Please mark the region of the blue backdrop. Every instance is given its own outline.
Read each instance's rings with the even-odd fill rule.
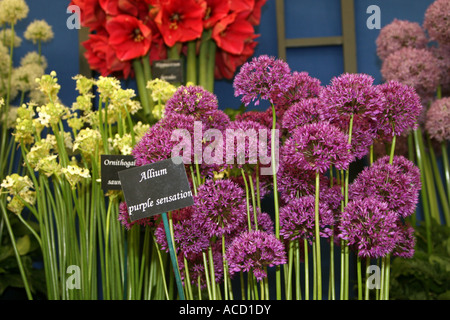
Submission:
[[[69,30],[65,24],[70,15],[66,12],[70,0],[27,0],[30,10],[28,18],[19,22],[16,33],[23,39],[22,44],[16,51],[14,56],[17,62],[26,52],[34,49],[33,44],[22,37],[27,25],[35,19],[45,19],[53,28],[55,35],[54,40],[43,47],[43,53],[47,58],[49,66],[47,71],[56,70],[61,85],[60,98],[67,105],[71,105],[76,97],[75,84],[72,79],[79,71],[79,63],[78,56],[79,52],[78,31],[75,29]],[[365,13],[370,5],[377,5],[380,9],[381,27],[391,22],[394,18],[422,23],[426,9],[434,0],[355,0],[355,24],[357,51],[357,63],[358,71],[372,75],[378,83],[382,80],[380,74],[380,62],[376,54],[376,47],[375,42],[380,30],[367,28],[366,23],[371,14]],[[340,36],[341,30],[340,0],[285,0],[285,19],[286,37],[291,38],[327,36]],[[338,46],[326,46],[328,47],[292,48],[287,50],[287,60],[292,70],[301,71],[306,71],[311,75],[321,80],[325,86],[334,77],[340,75],[343,71],[343,61],[342,48]],[[259,35],[255,56],[266,54],[277,57],[277,38],[275,4],[275,0],[268,0],[262,11],[261,22],[257,29]],[[220,108],[238,108],[240,104],[239,99],[234,97],[232,81],[220,80],[215,83],[215,92],[219,100]]]

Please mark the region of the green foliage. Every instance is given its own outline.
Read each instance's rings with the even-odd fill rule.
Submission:
[[[390,295],[391,299],[402,300],[450,300],[450,227],[434,224],[431,227],[431,242],[432,240],[431,252],[427,252],[427,243],[425,234],[426,230],[424,225],[418,226],[416,230],[417,241],[415,254],[412,259],[407,259],[397,258],[393,260],[391,271],[391,282]]]
[[[40,251],[39,245],[31,233],[17,218],[14,214],[10,214],[9,217],[15,238],[16,244],[21,257],[22,261],[31,289],[32,293],[38,293],[45,294],[45,279],[43,270],[33,268],[32,263],[39,259]],[[19,269],[10,238],[5,226],[0,219],[0,297],[8,287],[17,288],[24,288],[24,284]],[[35,223],[28,222],[36,231],[38,228]]]

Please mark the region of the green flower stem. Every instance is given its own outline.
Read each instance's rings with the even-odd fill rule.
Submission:
[[[178,266],[178,262],[177,259],[174,245],[172,237],[173,234],[170,227],[167,213],[162,213],[163,222],[167,240],[171,260],[173,269],[175,275],[177,288],[180,301],[181,300],[185,300],[185,297]]]
[[[370,257],[366,257],[366,262],[365,267],[366,265],[365,282],[365,300],[370,300],[368,281],[368,279],[370,276],[369,270],[368,266],[369,267],[371,263],[370,262]]]
[[[153,242],[155,246],[156,252],[158,256],[158,260],[160,265],[161,270],[160,271],[162,281],[165,295],[166,299],[169,300],[169,293],[167,287],[167,283],[165,275],[165,269],[161,254],[161,252],[158,246],[158,244],[154,235],[155,234],[152,234],[153,240]]]
[[[190,281],[189,271],[188,262],[185,256],[183,256],[184,261],[185,273],[186,274],[185,285],[187,288],[187,300],[193,300],[193,293],[191,285],[191,279]]]
[[[207,290],[209,299],[212,300],[212,292],[210,280],[209,275],[208,261],[207,260],[206,253],[204,250],[202,253],[204,268],[205,275],[206,281]]]
[[[250,208],[249,197],[250,199],[249,193],[249,189],[247,179],[243,168],[241,168],[241,173],[244,181],[246,194],[246,206],[247,210],[248,226],[248,230],[251,231],[252,229],[251,223]]]
[[[426,191],[429,198],[430,210],[430,215],[436,222],[440,224],[440,219],[439,210],[436,193],[432,170],[430,166],[430,160],[426,151],[422,133],[420,128],[416,129],[421,133],[418,136],[419,146],[423,155],[422,159],[423,165],[424,170],[422,174],[423,174],[426,180]]]
[[[305,300],[309,300],[309,262],[308,243],[306,237],[304,240],[304,255],[305,273]]]
[[[218,296],[217,292],[215,276],[214,263],[211,246],[209,246],[208,249],[208,254],[210,273],[210,277],[212,292],[212,298],[213,300],[217,300],[217,296]]]
[[[23,266],[21,257],[17,247],[14,234],[12,229],[11,226],[5,205],[6,201],[3,200],[5,199],[1,199],[0,203],[0,207],[3,215],[3,221],[5,221],[10,238],[11,242],[19,269],[27,296],[28,300],[33,300],[32,294],[30,288],[26,274]]]
[[[442,176],[439,170],[436,157],[432,143],[430,138],[427,133],[426,136],[430,158],[431,166],[432,172],[433,170],[435,184],[441,201],[440,202],[444,217],[447,225],[450,225],[450,216],[449,199],[446,194],[443,182],[442,181]],[[443,157],[444,160],[444,154]],[[445,175],[445,170],[444,173]]]
[[[441,144],[442,155],[443,159],[444,177],[446,185],[447,191],[447,199],[449,202],[449,206],[450,204],[450,164],[448,154],[447,145],[447,141],[442,141]],[[447,225],[450,225],[450,221],[447,221]]]
[[[135,59],[132,63],[135,74],[137,87],[139,92],[139,96],[144,112],[146,116],[150,116],[151,114],[149,98],[147,89],[146,87],[145,76],[142,64],[140,60],[139,59]]]
[[[301,265],[300,258],[300,244],[298,239],[296,239],[295,244],[295,270],[296,288],[295,286],[296,294],[296,300],[301,300],[302,298],[301,290],[300,265]]]
[[[316,171],[315,188],[315,225],[314,223],[315,229],[315,251],[316,259],[315,264],[316,262],[317,292],[316,290],[317,296],[316,295],[317,300],[322,300],[322,278],[321,257],[320,236],[320,232],[319,205],[320,183],[320,175],[319,171]]]
[[[277,177],[277,164],[275,152],[276,124],[276,112],[275,107],[273,103],[271,103],[272,115],[271,145],[271,164],[273,179],[273,195],[274,199],[275,219],[275,228],[276,238],[280,239],[279,202],[278,196]],[[280,265],[276,265],[276,299],[281,301],[281,270]]]
[[[252,177],[251,174],[248,174],[250,189],[251,196],[252,200],[252,205],[254,218],[255,230],[258,230],[257,211],[257,206],[255,196],[255,190]]]
[[[189,83],[189,82],[194,84],[195,86],[197,83],[197,60],[196,45],[196,41],[189,41],[187,45],[187,54],[186,75],[186,82]]]
[[[362,272],[361,267],[362,269],[361,263],[361,259],[359,255],[357,255],[357,273],[358,291],[358,300],[362,300]]]
[[[294,244],[292,240],[290,242],[289,240],[288,259],[288,268],[286,276],[285,284],[286,290],[285,297],[286,295],[286,300],[292,300],[292,275],[294,263]]]
[[[424,156],[423,151],[420,146],[419,140],[421,133],[418,129],[413,132],[417,160],[417,164],[421,173],[420,177],[421,179],[421,195],[423,207],[423,214],[425,223],[426,235],[427,250],[428,254],[431,254],[432,248],[431,229],[430,231],[431,225],[431,217],[429,200],[427,192],[427,182],[425,178],[425,172],[423,156]]]

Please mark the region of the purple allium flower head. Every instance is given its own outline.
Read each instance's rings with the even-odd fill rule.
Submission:
[[[424,99],[433,94],[440,82],[440,76],[441,72],[438,59],[434,56],[430,50],[405,47],[389,55],[382,63],[381,72],[382,76],[386,81],[393,80],[397,81],[415,88],[417,93]]]
[[[450,45],[450,1],[446,0],[436,0],[428,7],[425,13],[424,24],[424,28],[427,30],[431,40],[437,41],[440,45]]]
[[[188,207],[172,211],[172,220],[174,227],[186,220],[191,220],[193,208],[191,207]],[[160,220],[158,225],[156,227],[154,233],[156,241],[160,245],[160,249],[169,252],[166,233],[165,232],[165,228],[163,222]],[[180,248],[179,243],[175,243],[177,254],[180,252]],[[182,232],[179,226],[178,228],[178,233]],[[201,239],[200,242],[201,244]]]
[[[207,286],[205,271],[205,266],[202,253],[197,254],[190,254],[186,259],[188,266],[189,277],[192,285],[196,286],[200,283],[201,289],[205,289]],[[223,280],[223,257],[222,250],[220,241],[211,245],[212,255],[213,256],[214,274],[216,283],[221,283]],[[186,278],[186,271],[184,259],[182,255],[178,255],[178,263],[180,271],[180,276],[184,282]],[[209,264],[207,267],[209,268]]]
[[[208,117],[211,112],[218,109],[218,98],[212,93],[200,86],[180,86],[173,95],[166,103],[164,111],[164,116],[173,112],[188,115],[194,115],[197,120],[202,120],[206,117]]]
[[[435,100],[431,105],[426,114],[425,128],[431,138],[435,139],[440,142],[450,141],[450,97],[446,97],[439,99]]]
[[[211,236],[219,236],[231,233],[241,225],[247,223],[247,208],[245,198],[245,194],[243,190],[239,185],[228,179],[216,180],[210,179],[198,187],[197,194],[194,198],[195,202],[192,218],[196,220],[204,226],[204,232]]]
[[[418,202],[419,192],[421,187],[420,172],[418,168],[409,160],[402,156],[394,156],[393,163],[389,165],[389,156],[384,156],[373,163],[372,166],[366,168],[361,171],[349,187],[349,199],[362,199],[370,197],[376,197],[379,201],[387,203],[388,209],[403,217],[406,217],[414,213]]]
[[[428,40],[424,30],[422,28],[418,23],[405,20],[394,19],[391,23],[383,27],[380,31],[379,35],[376,40],[377,50],[377,54],[380,59],[383,60],[392,53],[404,47],[410,47],[422,49],[427,46]]]
[[[283,111],[288,108],[292,105],[304,99],[317,98],[319,95],[322,89],[321,83],[319,79],[312,77],[306,72],[301,72],[294,71],[292,74],[290,84],[289,82],[290,87],[286,88],[286,92],[282,95],[275,98],[274,104],[278,106],[282,106]]]
[[[387,138],[391,138],[394,134],[398,136],[410,129],[415,129],[423,109],[419,95],[416,93],[415,89],[407,85],[401,83],[397,81],[392,80],[378,86],[385,98],[383,108],[378,121],[380,133]]]
[[[340,232],[338,237],[344,240],[347,240],[349,245],[357,249],[357,253],[360,257],[381,258],[392,252],[396,243],[395,239],[396,223],[398,216],[394,211],[390,210],[387,203],[383,202],[375,198],[371,197],[369,198],[359,199],[350,201],[342,213],[340,223],[338,227]]]
[[[348,143],[348,136],[341,131],[337,127],[326,122],[320,122],[306,125],[295,129],[291,136],[287,140],[282,148],[286,155],[285,160],[289,165],[293,165],[305,170],[314,170],[320,172],[324,172],[329,169],[332,164],[338,169],[346,169],[354,158],[350,151],[351,147]]]
[[[228,262],[229,270],[231,275],[241,271],[247,272],[252,271],[257,280],[259,281],[267,277],[267,274],[264,268],[287,263],[287,261],[285,249],[283,243],[276,238],[274,234],[259,230],[257,231],[248,231],[244,232],[235,238],[232,243],[227,249],[226,254],[226,258]]]
[[[330,113],[329,117],[337,117],[342,114],[346,115],[357,114],[363,115],[367,118],[376,118],[376,116],[379,112],[383,97],[379,92],[376,86],[373,86],[374,78],[366,74],[358,73],[345,73],[332,79],[331,84],[325,87],[321,93],[321,99],[328,110],[324,112]]]
[[[136,161],[136,166],[141,166],[170,158],[172,150],[174,143],[171,139],[172,132],[161,126],[157,124],[153,125],[149,129],[137,144],[133,147],[132,154]]]
[[[295,197],[307,195],[313,195],[315,192],[315,171],[311,170],[305,170],[292,163],[287,161],[289,156],[285,154],[285,148],[281,148],[279,167],[277,174],[277,184],[281,200],[288,204]],[[322,190],[328,186],[328,179],[324,174],[320,174],[320,189]]]
[[[324,120],[324,106],[321,99],[315,98],[311,98],[309,99],[303,99],[290,106],[286,111],[283,116],[282,121],[282,128],[287,130],[288,132],[292,132],[296,128],[308,124],[319,122]]]
[[[272,127],[272,117],[268,117],[267,112],[261,111],[251,110],[253,111],[247,111],[241,114],[236,115],[235,118],[236,121],[253,121],[263,125],[269,129],[273,128]]]
[[[441,45],[438,47],[434,47],[428,48],[433,54],[436,58],[438,62],[438,66],[441,71],[440,76],[440,83],[443,94],[443,96],[447,95],[448,97],[450,90],[450,44],[446,45]]]
[[[224,144],[226,152],[224,152],[226,157],[225,161],[227,166],[240,168],[244,166],[253,165],[266,162],[264,159],[269,159],[271,150],[271,133],[266,126],[251,120],[243,121],[235,121],[237,120],[231,122],[225,131],[224,140]]]
[[[118,219],[124,227],[128,230],[129,230],[136,224],[146,227],[154,227],[156,223],[155,222],[155,217],[148,217],[140,219],[133,221],[130,220],[128,208],[126,202],[122,202],[119,204],[119,208]]]
[[[253,58],[250,62],[246,62],[235,77],[233,84],[236,97],[242,96],[241,100],[246,107],[253,101],[255,105],[259,105],[259,100],[262,99],[272,102],[278,97],[283,95],[290,86],[291,78],[291,71],[287,63],[279,59],[265,55],[261,55],[261,56]]]
[[[416,241],[415,234],[415,229],[408,224],[402,221],[402,219],[398,219],[397,224],[397,228],[395,236],[396,241],[396,245],[392,253],[394,257],[395,256],[406,258],[412,258],[414,254]]]
[[[306,239],[311,243],[312,243],[315,237],[315,195],[307,195],[291,199],[288,203],[280,208],[280,234],[285,240]],[[334,226],[334,217],[333,213],[329,208],[327,203],[320,201],[319,204],[319,218],[320,236],[326,238],[332,236],[331,226]]]

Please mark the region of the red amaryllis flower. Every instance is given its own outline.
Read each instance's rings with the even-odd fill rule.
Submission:
[[[257,42],[252,40],[245,42],[243,51],[239,54],[231,54],[223,50],[217,50],[216,54],[215,75],[215,79],[232,79],[238,67],[248,60],[247,59],[253,55]],[[253,36],[256,38],[256,35]]]
[[[214,27],[212,33],[212,37],[216,43],[219,48],[232,54],[241,54],[244,49],[245,42],[252,39],[254,35],[254,29],[250,22],[244,19],[239,17],[236,13],[234,13],[227,16],[223,19],[218,22]]]
[[[107,76],[112,74],[118,77],[128,78],[131,72],[131,63],[127,61],[122,61],[118,59],[114,51],[111,47],[108,41],[108,36],[105,34],[91,34],[89,39],[82,44],[86,49],[85,56],[92,69],[98,71],[103,76]]]
[[[122,14],[128,14],[139,18],[143,20],[148,14],[148,5],[142,0],[98,0],[102,9],[107,13],[105,14],[112,16],[116,16]]]
[[[158,12],[155,17],[155,21],[160,31],[167,46],[172,47],[178,42],[185,42],[197,39],[200,37],[203,31],[203,17],[205,16],[206,2],[195,0],[183,0],[161,1],[155,0],[150,2],[150,4],[155,6],[154,10]]]
[[[230,1],[216,0],[206,0],[207,6],[204,21],[204,28],[207,29],[214,27],[215,24],[221,19],[227,16],[230,10]]]
[[[82,26],[88,27],[92,29],[102,29],[106,19],[106,14],[101,8],[98,0],[72,0],[70,4],[78,6],[80,9],[81,20],[80,22]]]
[[[115,51],[118,58],[123,61],[127,61],[146,55],[150,49],[151,43],[151,29],[145,25],[135,17],[127,15],[119,15],[107,21],[106,28],[110,36],[109,42],[111,46]]]
[[[268,0],[255,0],[255,4],[253,9],[247,19],[253,26],[259,25],[261,16],[261,11],[262,7],[266,2]]]

